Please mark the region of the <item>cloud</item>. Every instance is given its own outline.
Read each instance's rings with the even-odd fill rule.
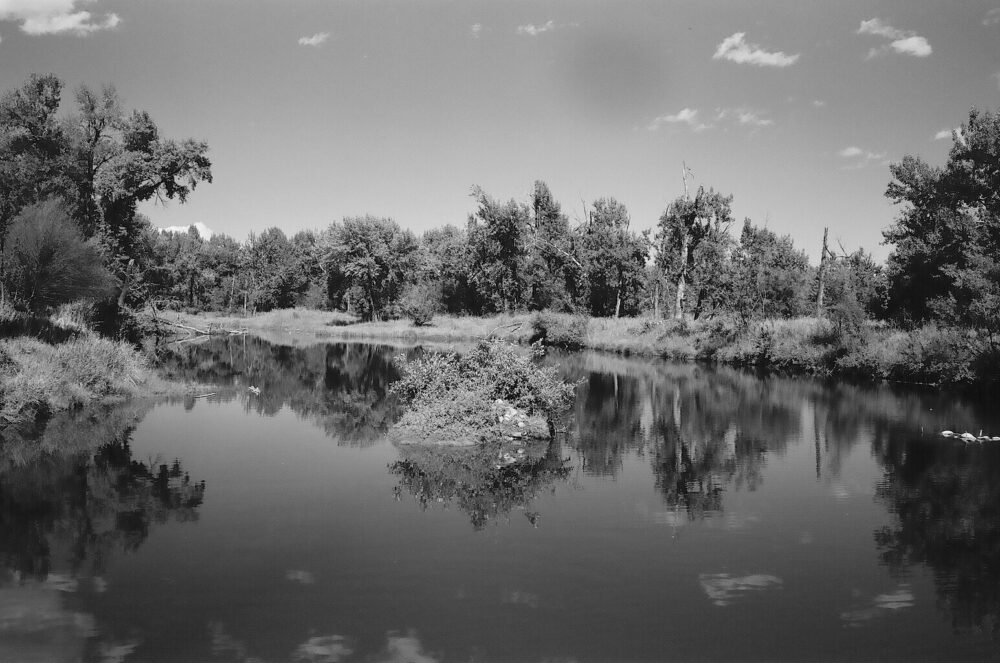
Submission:
[[[331,33],[327,32],[321,32],[310,36],[303,36],[298,39],[298,44],[302,46],[318,47],[329,39]]]
[[[473,37],[478,38],[481,34],[484,28],[481,23],[476,23],[471,26],[470,30]]]
[[[701,131],[711,127],[698,121],[698,113],[697,109],[685,108],[674,114],[663,115],[656,118],[647,125],[647,129],[651,131],[656,131],[664,124],[687,124],[696,132]]]
[[[737,32],[723,40],[718,47],[712,59],[722,59],[741,64],[749,64],[759,66],[786,67],[795,63],[800,58],[799,54],[788,55],[783,52],[767,52],[758,45],[745,42],[745,32]]]
[[[762,117],[760,113],[751,109],[744,107],[738,107],[738,108],[722,109],[717,110],[716,121],[732,121],[739,125],[744,126],[763,127],[775,124],[771,119]]]
[[[109,13],[100,19],[87,11],[76,11],[76,6],[84,4],[87,0],[0,0],[0,20],[20,22],[22,31],[33,36],[53,34],[70,34],[83,37],[98,31],[116,28],[121,23],[121,19],[116,13]]]
[[[538,26],[531,24],[519,25],[516,30],[516,34],[524,36],[537,36],[546,32],[554,31],[557,27],[553,21],[549,20],[545,24]]]
[[[927,39],[912,31],[903,30],[892,26],[877,18],[861,21],[857,34],[866,34],[886,38],[891,42],[878,48],[869,49],[868,58],[876,57],[882,53],[892,50],[900,54],[911,55],[917,57],[926,57],[932,54],[933,50]]]
[[[934,140],[940,140],[949,139],[952,137],[953,129],[946,128],[939,131],[934,135]]]
[[[780,589],[784,582],[776,576],[763,574],[755,574],[739,577],[735,577],[729,574],[699,574],[699,580],[703,590],[714,605],[724,607],[731,604],[750,593],[773,589]]]
[[[982,21],[983,25],[988,27],[993,25],[1000,24],[1000,7],[999,7],[988,10]]]
[[[882,152],[878,153],[863,149],[860,147],[852,145],[844,148],[837,152],[837,155],[845,159],[853,160],[851,164],[844,167],[846,169],[859,169],[867,166],[874,162],[880,162],[885,163],[886,153]]]

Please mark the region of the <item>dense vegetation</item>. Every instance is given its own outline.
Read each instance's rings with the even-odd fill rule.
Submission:
[[[156,198],[185,200],[198,183],[212,181],[206,143],[165,139],[146,111],[125,112],[114,88],[76,90],[74,113],[59,117],[62,83],[53,75],[33,75],[20,87],[0,97],[0,296],[5,306],[35,316],[53,313],[61,304],[82,299],[96,303],[91,320],[106,333],[136,336],[129,312],[147,307],[246,314],[296,306],[343,310],[373,322],[402,317],[424,326],[440,313],[476,316],[536,311],[575,315],[563,330],[558,318],[538,319],[539,336],[568,347],[578,345],[588,318],[644,316],[654,327],[669,319],[756,343],[751,337],[764,321],[818,318],[799,354],[814,353],[816,344],[832,347],[822,362],[802,361],[807,367],[840,370],[847,355],[900,352],[899,345],[879,345],[894,328],[910,334],[912,355],[901,369],[854,372],[944,382],[974,382],[992,374],[1000,359],[1000,193],[1000,115],[973,110],[955,134],[947,162],[938,168],[910,155],[892,167],[886,195],[902,207],[896,222],[883,233],[893,250],[884,266],[863,250],[824,250],[818,266],[790,239],[746,218],[738,225],[731,211],[733,197],[709,188],[684,193],[667,206],[653,231],[636,232],[626,207],[610,196],[594,200],[581,219],[569,220],[545,182],[536,182],[527,200],[497,200],[473,186],[474,209],[463,226],[446,225],[417,236],[390,219],[372,216],[348,217],[323,229],[301,231],[290,237],[275,227],[240,241],[218,233],[205,239],[193,227],[186,232],[161,233],[136,211],[140,202]],[[741,363],[770,364],[767,351],[739,351]]]

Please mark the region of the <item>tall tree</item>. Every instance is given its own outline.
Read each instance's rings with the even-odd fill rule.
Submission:
[[[563,311],[573,311],[581,297],[581,283],[583,276],[583,266],[575,254],[577,249],[574,245],[574,234],[570,227],[568,218],[562,213],[561,208],[544,181],[535,181],[531,202],[529,305],[533,310],[548,309]]]
[[[954,139],[945,167],[937,169],[917,157],[909,156],[889,167],[894,178],[887,187],[886,196],[904,207],[895,224],[883,233],[886,241],[895,247],[887,263],[891,310],[899,318],[917,323],[935,318],[981,328],[992,334],[1000,332],[1000,172],[1000,114],[971,109],[967,122],[953,133]]]
[[[667,273],[673,275],[675,287],[674,317],[680,319],[685,315],[685,299],[690,278],[699,246],[706,238],[718,241],[732,223],[731,204],[733,198],[700,186],[693,200],[686,195],[672,202],[659,220],[657,238],[658,245],[657,264]]]
[[[367,319],[381,320],[389,315],[391,306],[397,302],[405,286],[416,270],[419,245],[411,231],[401,229],[392,219],[366,216],[346,218],[339,224],[332,224],[323,237],[323,259],[329,279],[330,300],[339,301],[352,290],[359,295],[356,302],[358,311]]]
[[[580,252],[587,282],[589,312],[596,316],[608,316],[633,315],[639,311],[640,291],[645,280],[644,271],[650,248],[648,232],[637,234],[630,230],[630,219],[625,206],[613,198],[601,198],[593,203],[593,207],[584,226],[579,229]]]
[[[510,312],[527,307],[528,293],[530,226],[530,212],[526,205],[511,200],[504,204],[494,200],[478,187],[473,187],[472,195],[479,205],[476,213],[469,218],[467,230],[470,254],[470,266],[469,279],[486,311],[497,311]]]

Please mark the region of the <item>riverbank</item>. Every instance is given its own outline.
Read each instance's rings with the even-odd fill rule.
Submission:
[[[91,405],[110,404],[139,399],[155,399],[192,393],[201,387],[165,380],[158,375],[145,355],[128,344],[103,338],[89,332],[82,332],[55,344],[43,342],[33,337],[24,336],[0,340],[0,433],[7,427],[33,423],[52,414]]]
[[[874,323],[850,325],[817,318],[758,320],[742,324],[732,319],[718,318],[695,321],[656,320],[652,318],[587,318],[555,313],[503,315],[484,317],[438,315],[429,324],[417,327],[407,320],[361,322],[345,313],[291,308],[244,318],[214,314],[163,314],[169,319],[191,327],[240,330],[267,336],[282,335],[302,340],[393,340],[411,343],[467,342],[493,335],[524,344],[541,337],[559,346],[679,360],[702,360],[780,372],[933,385],[956,385],[997,386],[1000,373],[1000,351],[986,339],[968,330],[931,326],[905,331]]]

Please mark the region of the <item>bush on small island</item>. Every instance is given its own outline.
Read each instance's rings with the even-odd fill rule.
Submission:
[[[550,437],[554,430],[555,417],[572,403],[575,386],[560,378],[555,368],[539,366],[534,359],[541,350],[537,344],[530,355],[519,352],[516,346],[500,339],[482,340],[473,350],[463,355],[455,353],[429,353],[411,361],[401,360],[402,377],[389,388],[407,409],[391,434],[398,443],[469,445],[493,440]]]

